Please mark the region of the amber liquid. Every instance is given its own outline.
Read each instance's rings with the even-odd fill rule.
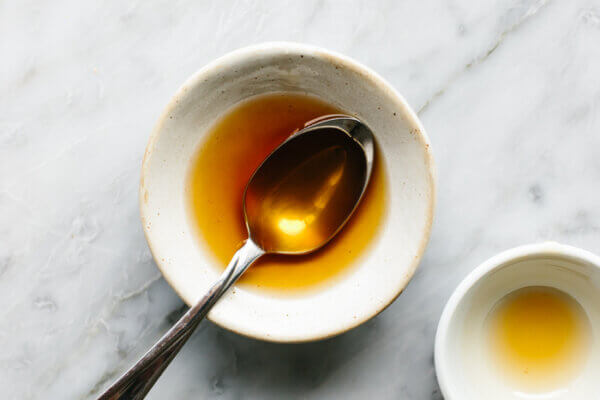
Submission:
[[[244,189],[253,172],[268,155],[294,132],[304,127],[305,123],[319,117],[344,112],[315,98],[296,94],[271,94],[250,99],[231,110],[212,128],[193,161],[189,176],[188,195],[190,214],[197,228],[199,239],[213,255],[219,267],[224,268],[247,237],[242,202]],[[250,287],[290,291],[313,288],[339,277],[346,270],[361,256],[373,241],[384,218],[386,207],[386,181],[377,150],[370,183],[357,209],[341,231],[326,246],[309,255],[267,255],[258,260],[241,278],[240,284]],[[328,154],[322,162],[335,162],[336,154]],[[298,227],[292,221],[287,227],[292,230]]]
[[[554,390],[564,385],[576,377],[585,364],[591,338],[591,327],[586,313],[574,299],[565,293],[549,287],[526,287],[510,293],[495,306],[488,318],[489,346],[493,363],[506,378],[510,382],[519,390],[541,392]]]
[[[244,204],[250,237],[264,250],[271,253],[294,254],[310,252],[324,245],[346,221],[359,201],[367,175],[367,161],[362,148],[356,141],[346,134],[336,129],[320,129],[291,138],[273,154],[269,156],[253,176],[247,186]]]

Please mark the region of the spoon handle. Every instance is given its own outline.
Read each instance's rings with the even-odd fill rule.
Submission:
[[[115,400],[119,399],[136,400],[143,399],[150,390],[156,381],[191,335],[200,322],[219,299],[239,278],[253,262],[265,252],[249,238],[244,244],[233,256],[229,264],[219,279],[199,301],[185,313],[171,329],[126,372],[103,393],[99,396],[97,400]]]

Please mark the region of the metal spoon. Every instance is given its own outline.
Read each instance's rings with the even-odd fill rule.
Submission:
[[[158,378],[212,307],[257,258],[267,253],[292,254],[304,254],[312,252],[325,245],[342,228],[357,206],[369,182],[373,163],[374,149],[373,135],[368,127],[354,117],[337,116],[313,123],[293,135],[270,154],[254,173],[247,185],[244,194],[244,215],[249,237],[235,254],[220,278],[198,302],[134,365],[100,396],[98,400],[135,399],[144,398]]]

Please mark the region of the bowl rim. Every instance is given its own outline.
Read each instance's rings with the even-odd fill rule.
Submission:
[[[176,293],[189,307],[194,302],[182,295],[169,272],[169,268],[156,254],[150,232],[144,221],[147,208],[144,204],[144,179],[147,173],[149,159],[164,124],[181,97],[185,96],[190,89],[203,81],[204,77],[222,69],[261,55],[294,54],[310,54],[311,56],[337,63],[360,74],[361,78],[369,81],[375,87],[388,94],[404,113],[406,124],[419,132],[418,136],[424,148],[424,154],[431,190],[425,225],[416,256],[407,270],[405,277],[388,301],[377,307],[364,317],[354,319],[338,329],[332,329],[324,334],[316,335],[308,334],[293,338],[282,338],[248,332],[228,326],[213,318],[210,313],[205,317],[222,328],[249,338],[278,343],[301,343],[327,339],[346,332],[366,322],[380,313],[396,300],[411,280],[419,265],[430,237],[436,205],[437,175],[430,140],[419,118],[401,94],[389,83],[372,69],[345,55],[317,46],[301,43],[282,41],[270,41],[239,48],[223,55],[210,62],[191,75],[177,90],[163,109],[149,137],[142,162],[138,201],[144,236],[154,260],[163,277]]]
[[[451,385],[448,373],[447,346],[448,331],[457,309],[466,295],[475,284],[487,278],[493,272],[509,263],[532,257],[553,255],[565,257],[573,260],[582,261],[600,270],[600,257],[591,252],[574,246],[549,241],[518,246],[501,252],[491,257],[479,265],[464,278],[455,289],[443,309],[436,331],[434,349],[434,363],[437,380],[443,397],[447,400],[466,400],[463,398],[459,399],[458,395],[450,390]]]

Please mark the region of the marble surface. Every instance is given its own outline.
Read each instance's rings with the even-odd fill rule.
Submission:
[[[346,54],[374,68],[394,85],[417,111],[431,138],[438,169],[438,204],[432,236],[420,269],[403,295],[382,314],[356,330],[326,341],[300,345],[269,344],[240,337],[205,322],[151,392],[150,399],[363,399],[370,395],[382,399],[441,399],[432,363],[433,339],[441,308],[458,282],[479,263],[500,250],[526,243],[552,239],[600,253],[600,8],[599,0],[555,1],[278,1],[26,1],[8,0],[0,3],[0,357],[0,397],[4,399],[91,399],[148,348],[186,308],[159,274],[147,248],[138,219],[137,192],[140,164],[149,133],[169,97],[190,74],[212,59],[238,47],[266,40],[291,40],[320,45]]]

